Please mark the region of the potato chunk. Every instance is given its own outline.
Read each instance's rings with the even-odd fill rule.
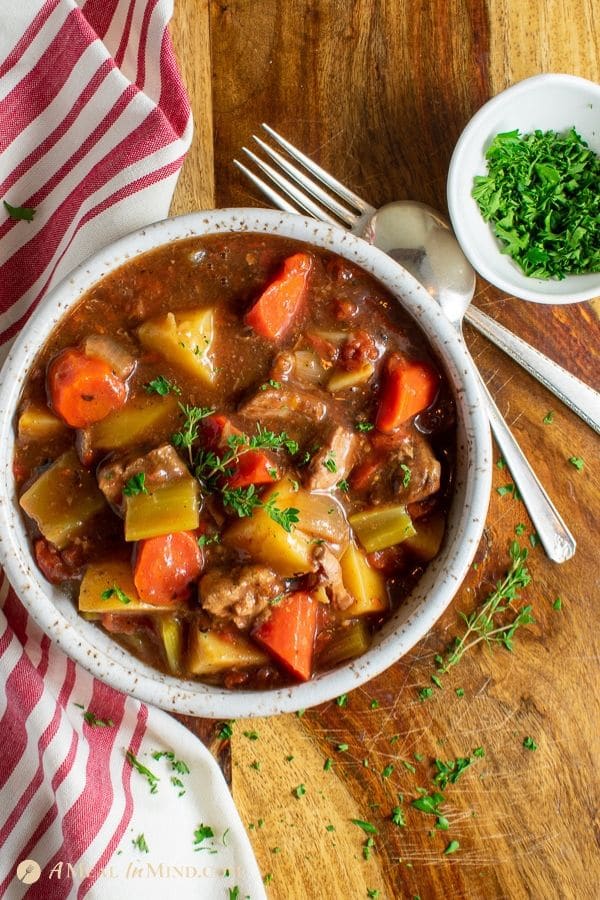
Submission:
[[[353,597],[353,603],[340,614],[343,618],[350,618],[387,611],[388,606],[388,599],[385,580],[381,573],[370,566],[363,551],[351,542],[340,561],[344,586]]]
[[[200,499],[198,482],[194,479],[183,477],[153,488],[150,492],[125,497],[125,541],[135,541],[175,532],[195,530],[199,524]]]
[[[34,404],[28,404],[19,417],[18,424],[18,435],[21,440],[35,440],[40,441],[52,438],[67,432],[67,427],[64,422],[53,414],[47,407]]]
[[[187,672],[196,675],[209,675],[233,668],[246,668],[264,665],[269,662],[269,656],[249,639],[242,635],[232,632],[210,630],[202,631],[199,626],[193,625],[190,629],[187,663]]]
[[[264,508],[259,507],[255,509],[251,517],[241,518],[228,528],[223,537],[223,541],[226,545],[247,553],[253,561],[264,563],[279,575],[286,577],[313,571],[316,567],[312,551],[314,545],[308,535],[297,526],[292,526],[292,530],[288,532],[270,517]],[[293,499],[297,494],[288,495],[289,486],[285,487],[282,482],[281,493],[278,484],[262,498],[266,502],[276,494],[275,504],[279,507],[297,506]]]
[[[144,322],[138,329],[138,337],[143,346],[158,353],[173,366],[183,369],[187,373],[208,384],[213,384],[217,375],[212,356],[214,337],[214,309],[208,308],[167,314]]]
[[[81,583],[78,603],[80,612],[88,614],[119,613],[129,614],[142,613],[160,613],[160,608],[143,602],[139,598],[134,583],[130,562],[124,559],[111,559],[103,561],[90,563],[87,567]],[[168,611],[172,612],[172,606]]]
[[[138,397],[131,401],[122,409],[111,414],[82,432],[88,440],[83,443],[89,443],[92,448],[100,450],[114,450],[126,448],[152,438],[162,429],[175,414],[177,407],[177,400],[171,395],[159,398],[153,395]]]
[[[31,486],[21,497],[19,502],[26,514],[35,520],[43,536],[58,549],[62,549],[82,531],[89,519],[105,507],[106,502],[96,483],[94,476],[82,466],[74,449],[70,449],[59,457]]]

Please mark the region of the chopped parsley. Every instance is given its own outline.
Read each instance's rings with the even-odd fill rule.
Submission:
[[[243,732],[243,735],[248,739],[252,741],[255,741],[259,739],[259,735],[258,732],[248,730]]]
[[[572,456],[568,458],[568,462],[575,468],[579,471],[582,471],[584,467],[584,461],[582,457],[576,456]]]
[[[349,483],[346,479],[342,479],[336,485],[339,490],[345,493],[349,491],[350,487]]]
[[[10,218],[14,220],[23,220],[31,222],[35,216],[36,210],[30,207],[13,206],[3,199],[4,206]]]
[[[442,790],[450,783],[455,784],[465,770],[475,762],[476,758],[480,758],[485,755],[482,748],[476,748],[469,757],[459,757],[454,760],[444,762],[439,759],[435,759],[436,774],[433,779],[434,783]]]
[[[554,602],[553,605],[553,609],[557,611],[563,610],[562,609],[562,601],[561,597],[557,597]]]
[[[526,736],[523,741],[523,747],[531,751],[534,751],[538,749],[538,746],[530,736]]]
[[[458,840],[454,839],[449,842],[444,851],[444,855],[449,855],[455,852],[460,848],[460,844]]]
[[[359,432],[370,432],[375,426],[371,423],[367,421],[359,421],[355,423],[355,430]]]
[[[155,393],[161,396],[165,396],[171,393],[171,392],[177,395],[181,395],[181,390],[175,383],[170,381],[165,377],[160,375],[143,385],[147,393]]]
[[[91,710],[85,710],[82,704],[74,704],[83,711],[82,714],[84,721],[91,727],[114,727],[114,722],[111,718],[105,719],[98,718]]]
[[[301,783],[294,788],[292,793],[298,800],[306,794],[306,789],[305,785]]]
[[[131,599],[119,586],[115,585],[103,591],[100,596],[101,600],[106,601],[110,599],[114,596],[123,604],[126,605],[131,602]]]
[[[510,496],[514,499],[518,501],[522,499],[519,491],[517,487],[514,483],[508,483],[498,487],[496,490],[499,496]]]
[[[550,410],[546,414],[543,419],[543,423],[547,425],[552,424],[554,420],[554,412]]]
[[[598,185],[600,181],[600,157],[591,150],[575,129],[562,132],[536,130],[528,134],[521,134],[516,130],[497,134],[486,151],[488,174],[475,176],[472,194],[478,204],[484,220],[490,222],[495,235],[501,241],[503,252],[511,256],[528,277],[563,279],[566,275],[600,271],[600,223],[598,197]]]
[[[381,774],[382,778],[386,779],[390,777],[394,770],[394,766],[391,764],[389,764],[383,769]]]
[[[418,699],[422,702],[428,699],[432,696],[433,692],[433,688],[429,687],[424,687],[419,691],[418,695]]]
[[[393,808],[390,818],[392,823],[399,827],[406,827],[406,823],[404,813],[400,805]]]
[[[372,834],[377,834],[378,832],[377,828],[371,823],[363,820],[357,819],[351,819],[352,824],[357,826],[362,829],[365,833]]]
[[[407,488],[410,482],[411,478],[411,469],[405,464],[399,464],[403,474],[402,484],[404,488]]]
[[[123,494],[126,496],[135,496],[141,494],[148,494],[149,492],[145,484],[145,480],[146,476],[144,472],[140,472],[135,474],[128,479],[123,488]]]
[[[148,853],[149,849],[144,834],[140,833],[136,838],[132,840],[133,846],[141,852]]]
[[[325,761],[323,766],[323,770],[325,771],[329,771],[332,769],[333,765],[333,760],[331,757],[327,757]]]
[[[339,707],[347,707],[348,701],[348,695],[346,694],[341,694],[336,700],[336,705]]]
[[[332,473],[337,472],[337,465],[335,460],[335,456],[331,451],[323,462],[323,466],[327,469]]]
[[[268,381],[260,385],[259,390],[266,391],[270,387],[276,389],[280,389],[282,386],[281,382],[273,379],[269,379]]]
[[[425,794],[411,801],[411,806],[420,811],[427,814],[438,816],[440,815],[439,806],[445,801],[445,797],[440,792],[434,792],[430,794]]]
[[[228,740],[232,737],[234,720],[220,724],[218,733],[217,734],[217,738],[221,740]]]
[[[206,839],[214,837],[214,832],[212,827],[201,823],[194,831],[194,852],[208,848],[201,846]]]
[[[150,793],[155,794],[158,789],[158,783],[160,779],[138,760],[131,750],[126,750],[126,759],[135,770],[146,779],[150,787]]]

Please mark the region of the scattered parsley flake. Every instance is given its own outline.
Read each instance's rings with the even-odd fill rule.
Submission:
[[[244,731],[243,734],[246,738],[252,741],[255,741],[259,739],[259,733],[253,730],[249,731],[251,730],[247,731]]]
[[[538,749],[538,746],[530,736],[526,736],[523,741],[523,747],[533,752]]]
[[[158,783],[160,779],[137,759],[131,750],[126,750],[126,759],[135,770],[146,779],[150,787],[150,793],[155,794],[158,789]]]
[[[209,838],[214,838],[214,832],[212,827],[201,823],[194,831],[194,852],[208,848],[201,846],[203,842]]]
[[[36,212],[35,208],[19,206],[13,206],[3,199],[4,206],[10,218],[14,220],[22,220],[31,222],[34,218]]]
[[[464,688],[460,687],[459,687],[455,689],[456,696],[461,698],[463,697],[465,693]]]
[[[332,769],[333,765],[333,760],[331,757],[327,757],[325,761],[323,766],[323,770],[325,771],[329,771]]]
[[[562,609],[562,601],[561,597],[557,597],[554,602],[553,605],[553,609],[559,611]]]
[[[433,688],[429,687],[424,687],[419,691],[418,695],[418,699],[422,702],[428,699],[432,696],[433,692]]]
[[[233,731],[232,727],[235,720],[231,720],[230,722],[220,723],[219,730],[217,734],[217,738],[221,740],[228,740],[232,737]]]
[[[458,840],[451,840],[447,846],[444,851],[444,855],[449,855],[455,852],[460,848],[460,844]]]
[[[576,456],[572,456],[568,458],[568,462],[575,468],[579,471],[582,471],[584,467],[584,461],[582,457]]]
[[[338,489],[344,493],[349,493],[347,492],[351,489],[350,488],[349,482],[345,479],[341,479],[336,485]]]
[[[91,727],[114,727],[114,722],[110,718],[105,720],[97,717],[92,711],[88,710],[82,713],[84,719],[87,724]]]
[[[435,815],[436,817],[440,815],[439,807],[445,800],[444,796],[438,792],[434,792],[430,794],[426,793],[419,797],[411,801],[411,806],[420,811],[427,814]]]
[[[377,699],[373,699],[370,704],[370,708],[371,710],[378,709],[380,705],[379,701]]]
[[[546,414],[543,419],[543,423],[547,425],[552,424],[554,420],[554,412],[550,410]]]
[[[406,827],[406,823],[404,813],[400,805],[393,808],[390,818],[392,823],[399,827]]]
[[[145,485],[145,480],[146,476],[144,472],[140,472],[130,477],[125,483],[123,487],[123,496],[135,496],[141,494],[148,494],[149,492]]]
[[[371,823],[363,820],[357,819],[351,819],[352,824],[357,826],[362,829],[365,833],[372,834],[377,834],[378,832],[377,828]]]
[[[374,424],[367,421],[359,421],[355,423],[355,427],[356,431],[361,432],[370,432],[375,427]]]
[[[297,799],[299,799],[306,794],[306,786],[302,783],[295,787],[292,792]]]
[[[336,750],[339,752],[344,752],[348,751],[349,747],[350,746],[346,743],[340,743],[336,745]]]
[[[144,834],[140,833],[137,838],[133,839],[132,842],[133,846],[141,852],[148,853],[149,849]]]
[[[534,532],[529,535],[529,541],[532,548],[533,549],[534,549],[539,545],[540,541],[538,534]]]
[[[394,770],[394,766],[391,764],[389,764],[383,769],[381,774],[382,778],[386,779],[390,777]]]
[[[402,470],[403,474],[402,484],[404,488],[407,488],[410,483],[411,479],[411,470],[405,463],[400,464],[400,469]]]
[[[171,393],[171,392],[177,395],[181,395],[181,390],[175,383],[170,381],[165,377],[161,375],[143,385],[147,393],[155,393],[161,396],[165,396]]]
[[[515,527],[515,535],[517,536],[521,536],[525,532],[526,528],[525,524],[523,523],[518,523]]]
[[[402,765],[409,771],[414,774],[416,771],[415,767],[408,761],[406,760],[401,760]]]
[[[121,588],[116,585],[112,586],[114,587],[109,588],[102,592],[100,596],[101,600],[106,601],[110,599],[115,595],[122,604],[126,605],[130,603],[131,599]]]
[[[346,707],[348,703],[348,695],[346,694],[342,694],[336,699],[336,703],[338,707]]]

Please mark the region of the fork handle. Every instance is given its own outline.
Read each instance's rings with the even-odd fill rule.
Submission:
[[[558,563],[564,562],[574,555],[576,548],[575,540],[538,479],[498,408],[474,362],[472,360],[486,404],[491,427],[503,457],[510,471],[515,484],[518,488],[541,543],[549,559]]]
[[[493,343],[505,352],[553,393],[595,431],[600,433],[600,394],[589,386],[540,352],[480,310],[471,305],[465,314],[465,319]]]

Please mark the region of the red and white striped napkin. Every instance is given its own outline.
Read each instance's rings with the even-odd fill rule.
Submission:
[[[221,772],[203,744],[166,713],[140,703],[102,684],[67,658],[33,623],[0,571],[0,897],[65,898],[216,898],[265,896],[256,861]],[[90,253],[131,230],[165,217],[193,129],[189,106],[176,66],[167,29],[173,0],[12,0],[2,3],[0,30],[0,201],[36,210],[32,221],[13,219],[0,204],[0,355],[48,290]]]

